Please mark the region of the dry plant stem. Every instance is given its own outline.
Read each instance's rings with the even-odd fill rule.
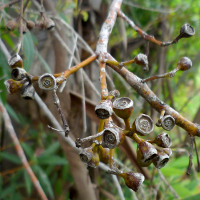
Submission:
[[[178,70],[176,67],[175,69],[170,72],[159,75],[156,75],[142,80],[143,83],[154,80],[162,78],[172,78]]]
[[[165,103],[158,98],[148,86],[146,83],[142,83],[142,79],[141,79],[137,76],[125,68],[124,67],[120,69],[117,67],[113,65],[108,65],[112,68],[117,72],[130,84],[132,88],[136,90],[136,92],[140,95],[156,110],[160,113],[163,110],[165,110],[165,114],[171,115],[175,120],[176,125],[180,126],[181,127],[185,130],[186,130],[189,135],[194,136],[200,136],[200,129],[197,124],[195,124],[185,118],[181,115],[175,110]],[[109,59],[113,59],[110,55]]]
[[[67,122],[64,115],[60,105],[60,102],[58,97],[56,93],[56,91],[53,91],[54,104],[56,105],[58,111],[62,121],[64,127],[65,137],[67,137],[69,133],[70,130]]]
[[[146,141],[142,139],[135,133],[132,133],[134,134],[130,137],[133,139],[134,139],[137,144],[141,144],[139,143]]]
[[[102,101],[104,98],[105,100],[108,95],[108,92],[106,80],[106,73],[105,68],[106,64],[100,61],[99,65],[100,71],[99,77],[101,86],[101,97]]]
[[[25,4],[23,9],[23,13],[24,13],[27,7],[30,0],[27,0]]]
[[[195,137],[194,139],[195,148],[197,159],[197,172],[200,172],[200,166],[199,155],[197,146]]]
[[[191,173],[191,171],[193,163],[192,161],[193,157],[193,149],[194,137],[191,136],[190,139],[190,147],[189,158],[189,162],[187,170],[186,174],[187,173],[189,176]]]
[[[179,198],[179,196],[176,192],[172,187],[168,181],[166,179],[160,170],[159,169],[157,170],[160,177],[163,182],[168,186],[170,190],[173,194],[175,198]]]
[[[129,118],[125,119],[124,120],[125,126],[125,130],[130,130],[130,123]]]
[[[6,4],[5,4],[0,7],[0,11],[5,8],[8,7],[10,7],[14,4],[20,2],[20,0],[15,0],[10,2]]]
[[[23,0],[21,0],[20,11],[19,26],[20,37],[19,40],[17,48],[17,52],[16,53],[18,54],[20,50],[22,45],[23,35]]]
[[[24,166],[27,172],[30,177],[30,178],[33,183],[33,184],[39,195],[42,200],[47,200],[47,198],[37,178],[31,168],[27,160],[16,134],[11,122],[10,118],[6,110],[1,102],[0,103],[0,111],[2,112],[6,129],[10,135],[11,139],[12,139],[19,157],[21,159],[22,163]]]
[[[134,22],[130,19],[120,10],[119,10],[117,14],[118,14],[118,16],[125,20],[132,28],[146,40],[150,41],[160,46],[168,46],[176,42],[173,41],[169,42],[163,42],[158,40],[154,38],[155,37],[148,34],[141,29],[137,26],[136,26]]]

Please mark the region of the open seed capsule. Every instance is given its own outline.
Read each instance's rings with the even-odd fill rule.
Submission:
[[[102,146],[110,149],[114,149],[115,147],[119,145],[123,142],[125,138],[125,133],[124,135],[123,130],[116,126],[115,127],[111,127],[104,129],[102,140]]]
[[[181,27],[180,32],[180,34],[182,38],[187,38],[193,36],[195,33],[195,31],[193,27],[187,23],[186,23]]]
[[[159,169],[165,166],[169,160],[169,156],[164,152],[162,151],[158,151],[157,156],[153,159],[153,163],[155,167]]]
[[[52,74],[46,73],[44,74],[39,78],[38,83],[40,88],[46,90],[51,90],[56,89],[56,80],[55,78]]]
[[[101,119],[105,119],[109,118],[112,114],[113,113],[112,106],[112,102],[109,100],[102,100],[97,106],[96,104],[95,111],[96,115]]]
[[[142,184],[144,180],[145,179],[143,174],[139,173],[137,173],[130,171],[132,172],[122,173],[117,176],[119,176],[123,178],[125,182],[125,183],[128,187],[136,192],[137,190],[138,192],[138,190]]]
[[[156,156],[157,155],[157,151],[155,147],[151,144],[148,142],[144,141],[144,142],[139,143],[137,147],[137,158],[138,164],[140,164],[142,166],[148,166],[153,160]]]
[[[82,150],[79,155],[80,155],[80,159],[89,166],[95,168],[99,165],[99,156],[97,152],[93,152],[92,148],[93,150],[93,148],[91,145],[90,147],[83,149]]]
[[[153,131],[154,127],[153,121],[148,115],[142,114],[140,116],[136,118],[134,122],[133,121],[132,130],[134,131],[138,134],[142,136],[144,136],[149,134]]]
[[[27,72],[22,68],[17,67],[13,69],[12,69],[11,73],[11,77],[15,80],[19,81],[24,79],[27,75]]]
[[[32,84],[28,84],[27,86],[23,87],[21,94],[21,98],[22,96],[23,98],[28,100],[29,99],[34,99],[35,91],[35,90]]]
[[[148,60],[146,55],[141,53],[139,53],[135,58],[135,63],[139,65],[144,67],[143,70],[146,71],[149,69],[148,66]]]
[[[133,102],[130,98],[126,97],[120,97],[122,98],[117,98],[113,103],[113,109],[117,116],[118,116],[123,119],[128,119],[131,115],[133,111]]]
[[[155,138],[153,142],[159,146],[165,148],[167,148],[171,146],[171,140],[170,136],[166,133],[161,133],[163,134],[160,134]]]
[[[165,115],[161,120],[161,124],[162,128],[168,131],[170,131],[175,125],[175,120],[172,116],[168,115]]]
[[[25,82],[20,81],[16,81],[12,79],[8,79],[10,80],[6,80],[4,83],[6,87],[7,91],[9,94],[13,94],[19,92],[21,89],[24,83]]]

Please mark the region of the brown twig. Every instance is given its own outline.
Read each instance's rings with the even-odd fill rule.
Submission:
[[[16,53],[18,54],[20,50],[22,45],[23,35],[23,0],[21,0],[20,10],[19,23],[19,29],[20,35],[17,49]]]
[[[53,91],[54,104],[56,105],[58,111],[62,121],[64,127],[65,137],[67,137],[69,133],[70,130],[67,122],[61,108],[59,99],[56,93],[56,91]]]
[[[190,175],[191,173],[191,171],[193,163],[192,161],[193,157],[193,149],[194,137],[190,137],[190,145],[189,158],[189,162],[187,170],[186,174],[187,172],[187,175]]]
[[[14,0],[10,2],[1,6],[0,9],[0,11],[7,7],[10,7],[14,4],[20,2],[20,0]]]
[[[200,166],[199,155],[197,146],[195,138],[194,139],[195,148],[197,159],[197,172],[200,172]]]
[[[5,125],[6,129],[10,135],[11,139],[12,139],[19,157],[21,159],[22,163],[24,166],[37,191],[42,200],[47,200],[47,198],[37,178],[31,168],[27,160],[23,150],[17,137],[15,131],[13,127],[9,116],[6,110],[1,102],[0,103],[0,111],[2,112]]]

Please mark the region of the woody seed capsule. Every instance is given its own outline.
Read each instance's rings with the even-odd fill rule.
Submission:
[[[27,72],[22,68],[17,67],[13,69],[12,69],[11,73],[11,77],[15,80],[20,81],[18,80],[22,80],[27,76]]]
[[[161,147],[166,148],[170,147],[171,145],[171,140],[170,136],[166,133],[161,133],[163,134],[159,134],[154,140],[154,143]]]
[[[51,90],[56,89],[57,85],[56,87],[56,80],[55,78],[52,74],[46,73],[44,74],[39,78],[38,83],[40,88],[46,90]]]
[[[112,106],[112,102],[109,100],[102,100],[97,106],[96,104],[95,111],[95,112],[98,118],[99,117],[101,119],[105,119],[109,118],[112,114],[113,113]]]
[[[159,169],[165,166],[169,160],[169,156],[164,152],[162,151],[158,151],[157,155],[156,156],[153,160],[153,163],[155,167]]]
[[[173,128],[175,125],[175,120],[172,116],[168,115],[165,115],[161,120],[161,124],[162,128],[168,131],[170,131],[172,128],[173,130]]]
[[[184,71],[189,70],[192,66],[192,61],[187,57],[182,57],[179,61],[177,65],[177,68],[182,71]]]

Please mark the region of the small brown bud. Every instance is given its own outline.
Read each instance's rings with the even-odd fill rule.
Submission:
[[[172,128],[173,130],[173,128],[175,125],[175,120],[172,116],[168,115],[165,115],[161,120],[161,124],[162,128],[168,131],[170,131]]]
[[[141,53],[139,53],[135,58],[135,63],[139,65],[145,67],[143,69],[144,71],[148,71],[149,70],[148,65],[148,59],[146,55]]]
[[[16,81],[12,79],[8,79],[10,80],[6,80],[4,83],[8,92],[8,93],[12,94],[16,93],[20,91],[24,83],[25,82],[20,81]]]
[[[192,61],[187,57],[182,57],[179,61],[177,65],[177,68],[182,71],[184,71],[189,70],[192,66]]]
[[[31,30],[35,27],[35,23],[33,21],[29,20],[27,20],[26,25],[29,30]]]
[[[52,74],[46,73],[44,74],[39,78],[38,83],[39,87],[44,90],[51,90],[56,89],[57,85],[56,84],[56,80],[55,78]]]
[[[117,116],[118,116],[123,119],[128,119],[131,115],[133,111],[133,102],[130,98],[126,97],[120,97],[122,98],[117,98],[113,103],[113,109]]]
[[[161,133],[163,134],[159,134],[154,140],[153,143],[154,143],[161,147],[166,148],[170,147],[171,145],[171,140],[170,136],[166,133]]]
[[[7,21],[6,26],[6,27],[9,31],[13,31],[16,27],[17,29],[18,24],[16,20],[14,19]]]
[[[23,61],[21,57],[17,54],[14,55],[9,59],[8,64],[11,68],[20,67],[18,68],[23,68]]]
[[[153,131],[154,127],[154,125],[153,121],[148,115],[142,114],[138,117],[137,117],[135,121],[133,122],[132,129],[134,131],[138,134],[142,136],[144,136],[149,134]]]
[[[144,180],[145,179],[143,174],[139,173],[137,173],[130,171],[132,172],[122,173],[117,176],[119,176],[123,178],[125,182],[125,183],[128,187],[136,192],[137,192],[140,187],[142,184]]]
[[[106,119],[110,117],[111,116],[113,112],[112,108],[112,104],[111,100],[102,100],[95,108],[95,112],[97,116],[101,119]]]

